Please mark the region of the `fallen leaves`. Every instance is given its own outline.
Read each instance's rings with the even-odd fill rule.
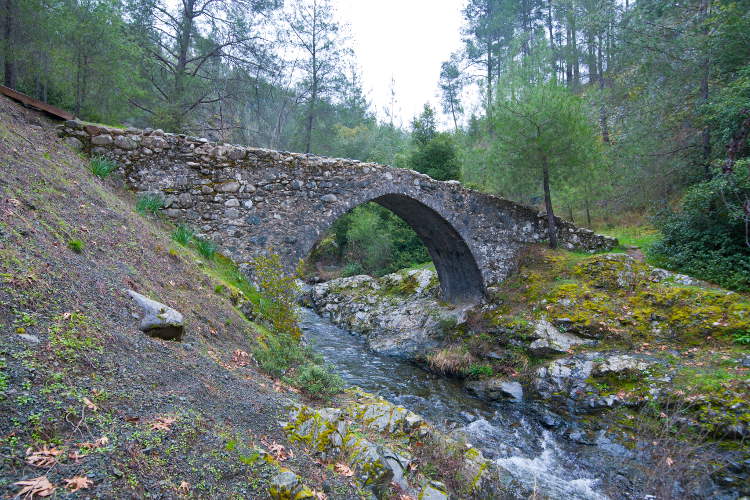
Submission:
[[[189,493],[190,489],[190,484],[186,481],[182,481],[177,489],[177,490],[180,494],[184,494],[186,495]]]
[[[56,487],[50,483],[46,475],[27,480],[15,482],[14,486],[22,487],[22,489],[16,493],[17,497],[29,498],[35,496],[46,497],[52,495],[56,489]]]
[[[83,401],[83,402],[89,410],[94,411],[94,412],[98,410],[98,406],[92,402],[89,398],[85,397],[84,396]]]
[[[45,446],[39,450],[35,451],[31,448],[28,448],[26,452],[26,460],[27,464],[37,467],[51,467],[57,463],[57,457],[63,452],[55,448],[48,448]]]
[[[232,362],[238,366],[243,367],[249,365],[251,360],[250,355],[246,352],[238,349],[233,352]]]
[[[64,486],[72,492],[78,491],[82,489],[88,489],[93,485],[93,481],[89,479],[85,476],[75,476],[68,479],[62,479],[67,484]]]
[[[270,444],[264,443],[268,448],[269,452],[276,460],[280,461],[284,461],[294,457],[294,453],[290,450],[286,450],[284,446],[278,443],[274,442]]]
[[[318,500],[328,500],[328,498],[326,494],[322,492],[318,491],[314,491],[313,496]]]
[[[176,417],[165,416],[161,417],[157,417],[154,422],[150,425],[151,430],[156,430],[171,431],[170,427],[177,419]]]
[[[336,463],[334,466],[334,471],[346,477],[352,477],[354,474],[353,470],[347,465],[343,463]]]
[[[79,445],[81,448],[88,449],[92,449],[106,447],[109,443],[109,437],[103,436],[98,439],[93,443],[89,442],[85,442]]]

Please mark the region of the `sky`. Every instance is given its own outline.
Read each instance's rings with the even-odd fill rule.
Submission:
[[[407,126],[415,115],[419,114],[426,102],[430,102],[436,110],[441,111],[438,85],[441,63],[462,47],[461,33],[462,13],[467,0],[332,0],[339,22],[349,25],[355,57],[361,73],[363,86],[373,107],[381,119],[385,118],[384,110],[389,107],[391,99],[391,80],[395,81],[397,119],[394,124]],[[447,126],[447,117],[443,117],[443,127]]]

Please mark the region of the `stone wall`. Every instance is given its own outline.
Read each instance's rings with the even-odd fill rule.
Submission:
[[[222,252],[241,264],[268,250],[279,253],[290,270],[307,255],[335,220],[358,205],[371,201],[378,202],[406,220],[424,241],[435,263],[446,300],[477,300],[489,284],[501,281],[516,269],[519,251],[527,244],[545,240],[547,223],[545,217],[534,209],[497,197],[466,189],[457,181],[440,182],[417,172],[378,164],[214,143],[202,138],[166,133],[160,130],[115,129],[68,120],[59,130],[71,145],[94,155],[102,155],[115,160],[129,185],[139,192],[162,193],[166,201],[164,215],[189,224],[221,246]],[[612,248],[617,241],[558,219],[559,239],[564,247],[589,251]]]

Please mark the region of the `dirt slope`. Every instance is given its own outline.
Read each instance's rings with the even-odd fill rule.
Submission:
[[[254,333],[226,299],[214,292],[217,283],[201,271],[194,255],[174,250],[166,227],[133,211],[134,200],[118,187],[116,178],[102,183],[87,170],[85,161],[57,139],[52,121],[0,97],[0,497],[11,497],[22,488],[11,483],[45,475],[56,488],[56,497],[139,498],[207,497],[214,498],[267,498],[267,482],[277,471],[276,466],[258,457],[254,450],[269,448],[274,441],[294,450],[294,457],[284,462],[313,488],[322,490],[323,471],[304,450],[288,444],[278,424],[291,395],[251,367],[231,362],[234,350],[249,351],[248,336]],[[182,311],[186,319],[186,333],[182,343],[150,339],[137,329],[136,309],[122,289],[131,288]],[[357,493],[346,482],[331,478],[326,486],[329,498],[357,498]],[[93,482],[91,488],[68,494],[63,479],[84,475]],[[44,445],[56,450],[45,467],[27,464],[29,447],[44,464]],[[69,246],[76,239],[83,244],[79,254]]]

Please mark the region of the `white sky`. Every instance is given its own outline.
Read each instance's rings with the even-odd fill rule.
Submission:
[[[356,61],[361,71],[363,87],[373,107],[381,119],[385,118],[384,110],[390,105],[391,78],[395,79],[398,121],[394,124],[408,126],[412,117],[420,112],[425,102],[430,102],[437,111],[441,112],[438,83],[441,63],[449,58],[450,54],[462,47],[461,35],[462,13],[467,0],[332,0],[340,22],[349,25]]]

